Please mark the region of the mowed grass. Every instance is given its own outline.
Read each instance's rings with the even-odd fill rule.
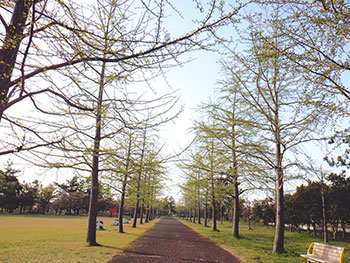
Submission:
[[[115,218],[107,217],[98,217],[98,220],[103,220],[105,230],[97,231],[97,241],[102,247],[90,247],[85,243],[87,227],[87,217],[61,216],[38,216],[24,215],[8,216],[0,215],[0,262],[5,263],[25,263],[52,262],[77,263],[108,262],[115,254],[119,253],[125,248],[134,240],[155,224],[159,220],[153,220],[152,222],[132,228],[130,223],[124,225],[124,234],[118,233],[118,227],[109,225]]]
[[[285,245],[286,253],[278,255],[272,254],[274,235],[274,228],[256,224],[251,226],[253,230],[248,230],[247,224],[243,223],[240,223],[240,232],[241,238],[236,239],[231,236],[231,222],[218,223],[218,228],[220,232],[213,232],[210,227],[206,228],[202,225],[195,224],[185,220],[179,219],[179,220],[204,236],[210,239],[227,250],[241,258],[244,262],[251,263],[301,263],[305,263],[306,259],[301,258],[299,254],[306,254],[308,248],[311,242],[322,242],[321,238],[314,237],[306,232],[299,233],[286,230],[285,235]],[[330,241],[329,244],[345,247],[343,263],[350,263],[350,245],[348,242]]]

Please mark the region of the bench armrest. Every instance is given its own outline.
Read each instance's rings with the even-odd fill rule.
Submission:
[[[314,242],[312,242],[309,247],[307,253],[308,256],[313,256],[314,254],[313,250],[312,249],[314,245]]]

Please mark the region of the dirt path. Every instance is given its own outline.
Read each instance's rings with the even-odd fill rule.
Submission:
[[[240,262],[239,259],[218,246],[213,242],[203,237],[179,221],[172,217],[164,217],[142,236],[133,242],[130,247],[121,254],[114,257],[109,263],[160,263],[176,263],[205,262],[209,263],[218,262],[226,262],[235,263]]]

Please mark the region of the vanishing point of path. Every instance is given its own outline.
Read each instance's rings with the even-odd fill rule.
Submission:
[[[215,244],[215,243],[203,237],[173,217],[164,217],[142,236],[133,242],[130,247],[123,251],[123,253],[115,256],[109,263],[193,263],[205,262],[210,263],[218,262],[223,263],[236,263],[240,262],[239,259]]]

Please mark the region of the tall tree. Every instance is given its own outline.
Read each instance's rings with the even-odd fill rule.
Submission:
[[[57,50],[63,50],[74,47],[74,51],[82,55],[96,53],[103,57],[103,61],[90,62],[86,61],[80,65],[72,66],[69,71],[61,71],[63,79],[70,84],[60,89],[64,93],[76,99],[81,105],[85,104],[94,109],[90,114],[69,105],[62,105],[58,102],[54,116],[63,118],[62,122],[49,124],[53,127],[60,127],[65,133],[65,139],[60,149],[64,151],[65,157],[71,157],[68,164],[55,160],[56,156],[50,165],[60,167],[69,167],[86,171],[91,170],[91,182],[89,216],[87,236],[87,242],[91,245],[97,245],[95,224],[97,216],[97,205],[99,186],[100,157],[107,154],[110,148],[104,140],[113,137],[125,127],[136,127],[143,121],[137,121],[144,112],[161,107],[166,108],[164,111],[149,117],[149,121],[159,118],[163,118],[162,122],[170,120],[164,114],[173,107],[176,102],[176,94],[167,94],[153,100],[144,101],[138,94],[135,99],[129,99],[130,95],[122,88],[127,82],[134,70],[141,68],[134,65],[124,65],[112,66],[105,60],[114,56],[113,49],[125,49],[125,41],[116,41],[115,36],[125,37],[126,33],[113,26],[121,21],[125,21],[123,17],[130,15],[132,7],[128,6],[121,15],[117,12],[124,6],[114,1],[100,1],[96,7],[90,10],[97,18],[96,24],[91,25],[86,21],[82,21],[80,26],[88,28],[95,32],[94,44],[84,42],[85,45],[79,45],[80,38],[74,37],[69,41],[55,43]],[[155,61],[146,61],[142,68],[146,69],[152,69]],[[51,83],[59,89],[61,83],[57,83],[54,79],[50,79]],[[129,49],[137,48],[137,43],[131,42]],[[138,29],[129,29],[136,34],[143,34]],[[88,160],[88,156],[91,156],[92,161]],[[66,124],[62,129],[62,123]],[[87,121],[89,117],[93,118]]]
[[[13,163],[9,161],[6,166],[4,170],[0,170],[0,204],[1,210],[5,209],[9,212],[12,213],[20,204],[20,193],[22,189],[22,187],[18,180],[17,176],[15,175],[20,171],[13,168]]]
[[[332,173],[326,178],[333,183],[330,186],[329,193],[329,197],[331,200],[329,201],[331,208],[331,215],[328,217],[332,219],[334,228],[333,233],[333,237],[335,240],[339,222],[340,222],[342,229],[343,234],[343,238],[345,238],[346,229],[346,225],[348,224],[350,216],[349,203],[350,205],[350,177],[346,176],[346,174],[343,170],[343,173],[337,174]]]
[[[54,197],[54,193],[56,189],[54,185],[50,184],[52,185],[45,186],[45,187],[41,185],[38,190],[37,198],[37,202],[38,206],[40,212],[47,213],[49,210],[51,201]]]
[[[213,231],[217,231],[218,206],[218,202],[222,197],[222,190],[224,187],[224,182],[223,178],[226,171],[224,167],[226,163],[222,156],[223,149],[213,134],[212,131],[216,125],[217,121],[207,112],[203,112],[204,116],[209,121],[205,123],[201,121],[196,122],[193,128],[196,134],[196,145],[198,153],[192,156],[193,162],[189,164],[196,169],[204,178],[207,182],[206,186],[208,187],[208,196],[211,203],[212,229]]]
[[[122,165],[119,165],[120,172],[122,173],[122,177],[121,194],[119,209],[118,214],[119,222],[118,227],[119,225],[119,233],[123,233],[123,219],[124,207],[126,192],[126,186],[127,188],[129,178],[131,175],[133,167],[132,158],[132,150],[133,136],[131,132],[132,131],[129,131],[126,140],[127,144],[126,147],[122,147],[126,149],[125,158],[125,159]]]
[[[225,79],[219,84],[223,85],[218,89],[218,97],[216,102],[207,104],[204,110],[207,110],[211,118],[215,119],[216,125],[211,128],[207,127],[208,130],[217,141],[222,149],[221,155],[228,167],[226,169],[227,181],[232,187],[233,210],[232,217],[232,236],[239,238],[239,198],[242,193],[251,187],[251,181],[250,177],[254,176],[255,172],[259,170],[258,166],[254,162],[254,158],[249,153],[252,141],[251,137],[255,135],[255,131],[251,121],[254,117],[249,105],[245,103],[239,91],[240,87],[238,82],[232,82],[230,68],[223,60],[222,64]]]
[[[205,176],[206,172],[201,169],[201,165],[200,160],[202,159],[199,153],[192,155],[193,160],[186,162],[187,163],[180,166],[186,175],[185,179],[186,179],[185,183],[181,187],[184,196],[185,206],[195,212],[190,214],[195,214],[198,219],[198,224],[201,224],[201,214],[203,199],[203,191],[208,189],[207,179]]]
[[[137,174],[137,177],[135,181],[136,185],[135,184],[136,197],[136,201],[134,211],[132,227],[135,228],[137,224],[137,219],[139,215],[140,201],[141,186],[143,175],[145,171],[144,166],[145,160],[145,156],[147,133],[147,129],[143,129],[142,140],[142,144],[140,150],[140,156]]]
[[[287,168],[293,165],[295,160],[289,159],[287,153],[298,148],[301,144],[315,139],[313,132],[316,131],[316,123],[320,123],[322,116],[317,108],[311,107],[308,98],[316,100],[322,98],[314,95],[309,87],[309,83],[300,75],[292,69],[290,62],[279,53],[278,49],[294,50],[293,44],[285,40],[276,26],[282,22],[278,8],[271,16],[272,20],[256,22],[252,24],[249,38],[250,46],[246,55],[233,55],[233,71],[232,79],[242,87],[241,94],[244,99],[255,111],[257,115],[254,121],[254,126],[260,130],[260,135],[255,140],[265,143],[263,147],[261,143],[256,143],[256,157],[263,161],[274,171],[276,210],[275,238],[273,248],[274,253],[284,253],[284,181],[287,175]],[[266,22],[270,27],[256,28],[256,24],[262,25]]]

